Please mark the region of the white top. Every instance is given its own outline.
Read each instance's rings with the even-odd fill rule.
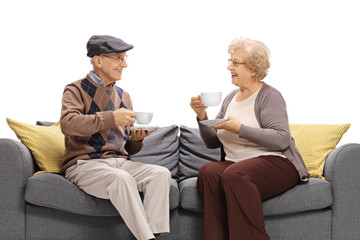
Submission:
[[[219,139],[223,145],[226,156],[225,155],[225,160],[236,162],[243,160],[260,156],[271,155],[286,157],[280,152],[273,152],[250,141],[239,137],[238,134],[225,130],[218,130],[217,133]],[[260,127],[256,118],[254,107],[255,101],[260,89],[243,101],[238,102],[234,99],[236,99],[236,94],[233,98],[229,104],[224,117],[231,115],[238,119],[241,123],[250,127],[259,128]]]

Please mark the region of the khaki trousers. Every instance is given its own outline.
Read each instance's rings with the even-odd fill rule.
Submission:
[[[154,238],[154,234],[161,233],[167,233],[170,231],[169,222],[169,196],[171,175],[168,169],[160,166],[135,162],[121,158],[111,158],[109,159],[77,160],[77,164],[70,167],[66,170],[65,177],[87,193],[96,197],[105,199],[109,199],[116,208],[127,226],[136,238],[140,240],[145,240]],[[139,193],[139,191],[144,193],[144,199],[142,203]]]

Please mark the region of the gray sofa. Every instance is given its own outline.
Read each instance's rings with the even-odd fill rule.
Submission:
[[[130,240],[134,238],[115,209],[109,201],[88,195],[67,180],[60,174],[45,173],[32,176],[38,169],[28,148],[18,141],[10,139],[0,139],[0,239],[33,239],[85,239],[119,239]],[[272,239],[285,239],[289,240],[306,239],[328,240],[333,239],[343,240],[360,239],[360,160],[360,144],[347,144],[332,151],[326,161],[324,173],[326,180],[311,178],[308,183],[299,185],[281,195],[263,202],[266,228]],[[161,240],[170,239],[189,240],[202,239],[203,210],[196,188],[196,176],[201,165],[208,161],[218,161],[220,157],[220,149],[207,149],[202,142],[197,129],[174,125],[161,128],[146,139],[143,150],[132,157],[136,161],[158,164],[169,168],[173,178],[170,191],[170,218],[171,233],[157,238]]]

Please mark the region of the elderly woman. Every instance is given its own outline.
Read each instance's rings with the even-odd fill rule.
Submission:
[[[266,231],[262,207],[262,200],[268,199],[289,190],[300,182],[308,182],[309,175],[301,156],[290,133],[285,101],[279,91],[262,81],[265,77],[270,66],[269,57],[270,53],[267,47],[261,42],[245,38],[240,38],[232,41],[228,51],[230,55],[228,69],[231,74],[232,83],[238,88],[230,93],[224,100],[221,109],[216,118],[229,120],[211,127],[199,124],[200,135],[208,148],[222,148],[222,161],[205,163],[200,169],[198,177],[198,190],[204,209],[204,239],[208,240],[212,239],[217,240],[227,239],[238,240],[254,240],[271,239]],[[191,97],[191,107],[196,112],[198,121],[207,120],[206,108],[199,97]]]

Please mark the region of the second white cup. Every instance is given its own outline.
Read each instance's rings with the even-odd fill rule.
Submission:
[[[153,113],[151,112],[135,112],[136,116],[135,117],[136,123],[146,125],[150,123],[153,117]]]
[[[201,93],[201,102],[206,106],[216,106],[220,104],[222,99],[222,93],[220,92],[208,92],[206,93]]]

